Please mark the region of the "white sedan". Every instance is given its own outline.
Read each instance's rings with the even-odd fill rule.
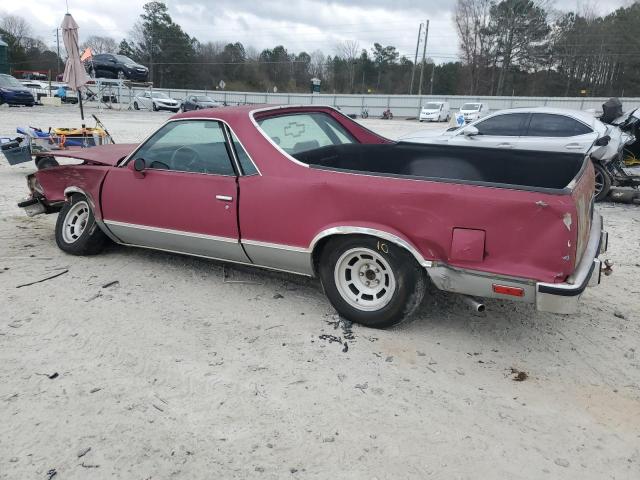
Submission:
[[[460,146],[514,149],[591,154],[596,172],[596,199],[605,198],[611,185],[610,177],[604,165],[620,156],[625,143],[631,139],[616,127],[608,126],[588,113],[574,110],[542,107],[522,108],[498,111],[463,127],[448,130],[438,135],[425,131],[418,131],[399,139],[403,141],[417,143],[444,144]]]
[[[145,109],[156,111],[161,110],[168,110],[177,113],[180,107],[180,102],[172,98],[161,92],[151,91],[153,92],[145,91],[144,93],[135,97],[133,103],[134,110]]]

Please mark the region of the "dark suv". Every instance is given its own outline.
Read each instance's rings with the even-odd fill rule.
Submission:
[[[96,78],[122,78],[137,81],[146,81],[149,73],[148,68],[135,62],[128,57],[116,54],[96,54],[85,62],[85,67],[90,74],[94,70]]]

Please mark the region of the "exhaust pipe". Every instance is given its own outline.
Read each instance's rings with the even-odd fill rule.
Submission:
[[[462,295],[462,300],[473,310],[477,312],[481,313],[485,311],[485,304],[480,302],[474,298],[470,296],[464,295]]]

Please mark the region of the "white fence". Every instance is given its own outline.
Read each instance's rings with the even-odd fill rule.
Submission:
[[[607,98],[589,97],[552,97],[480,96],[422,95],[349,95],[278,93],[232,92],[213,90],[164,89],[154,88],[153,91],[162,92],[177,100],[181,100],[191,95],[205,95],[228,105],[261,104],[284,105],[290,104],[295,105],[307,104],[328,105],[340,108],[344,113],[360,115],[363,109],[367,109],[370,116],[375,117],[381,115],[388,107],[396,117],[417,117],[420,106],[430,101],[448,101],[452,110],[457,109],[466,102],[483,102],[489,105],[490,110],[497,110],[509,108],[541,106],[557,107],[581,110],[593,109],[599,111]],[[113,88],[113,92],[122,108],[131,105],[134,96],[143,93],[144,89]],[[625,110],[640,107],[640,98],[621,98]]]

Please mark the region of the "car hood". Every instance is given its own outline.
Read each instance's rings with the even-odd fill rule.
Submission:
[[[20,93],[31,94],[30,90],[25,87],[0,87],[1,90],[8,91],[12,93]]]
[[[138,144],[110,144],[88,148],[82,148],[74,150],[67,150],[53,153],[55,157],[69,158],[81,160],[91,164],[98,165],[114,166],[122,159],[134,151]],[[39,155],[51,155],[50,151],[43,152]]]

